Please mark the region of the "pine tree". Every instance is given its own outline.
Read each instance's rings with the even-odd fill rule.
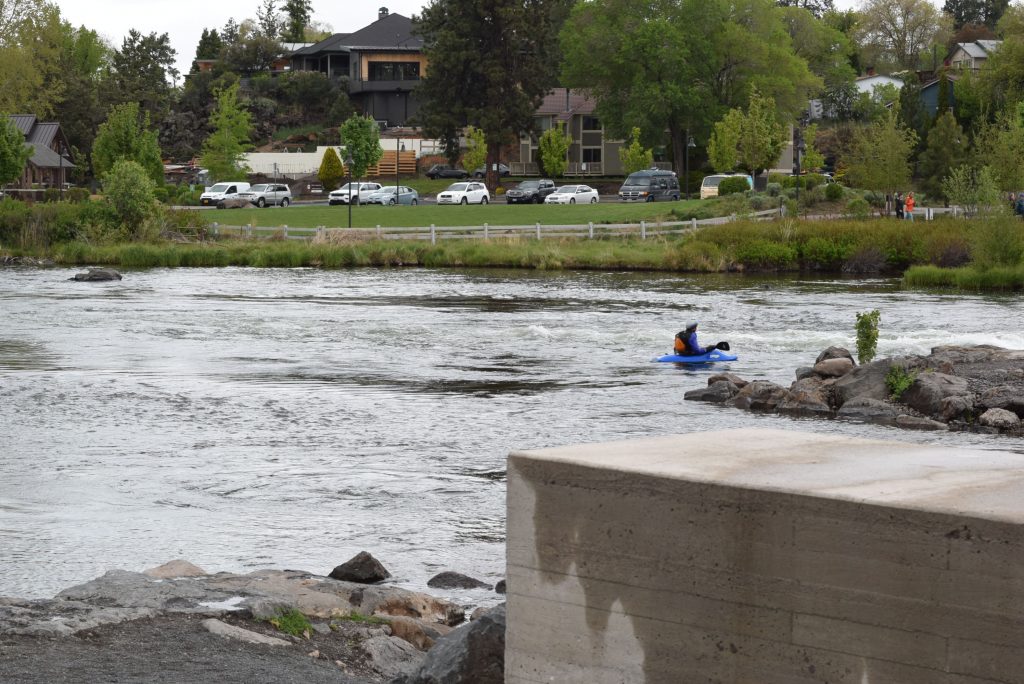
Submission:
[[[214,130],[203,143],[201,162],[215,180],[220,181],[243,178],[248,170],[243,163],[243,156],[249,145],[249,135],[252,125],[250,113],[238,102],[238,92],[239,86],[237,82],[218,92],[216,107],[210,118],[210,124]]]
[[[939,117],[927,136],[927,147],[921,155],[919,166],[919,173],[922,178],[922,189],[931,197],[948,199],[943,188],[943,181],[952,171],[967,160],[969,148],[966,136],[952,113],[948,110]]]
[[[261,34],[266,37],[276,39],[280,36],[282,25],[281,18],[276,6],[277,0],[263,0],[263,3],[258,7],[256,12]]]
[[[286,19],[282,38],[287,42],[303,42],[305,38],[305,32],[310,23],[312,16],[312,0],[286,0],[283,9]]]
[[[335,189],[339,186],[341,179],[345,177],[345,169],[334,148],[329,146],[325,152],[318,173],[318,177],[326,191],[330,191]]]

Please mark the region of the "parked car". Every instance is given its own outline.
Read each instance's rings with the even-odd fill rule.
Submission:
[[[261,208],[268,205],[272,206],[279,205],[286,207],[292,202],[292,194],[290,189],[287,185],[281,184],[258,184],[250,187],[247,191],[238,193],[238,197]]]
[[[437,195],[437,204],[465,204],[472,203],[487,204],[490,199],[489,191],[483,183],[472,181],[466,182],[454,183],[445,190]]]
[[[499,177],[507,177],[510,173],[509,167],[503,163],[498,163],[498,171]],[[484,178],[486,175],[486,164],[474,170],[473,175],[476,178]]]
[[[559,187],[544,199],[545,204],[563,204],[596,203],[600,200],[597,190],[585,185],[567,185]]]
[[[640,201],[644,202],[665,201],[674,201],[680,199],[680,188],[677,176],[673,171],[654,169],[648,169],[635,172],[629,175],[625,180],[618,193],[621,201]]]
[[[213,185],[200,195],[200,204],[203,206],[217,206],[221,209],[220,205],[226,200],[236,200],[238,193],[248,191],[251,185],[246,182],[221,182]]]
[[[556,186],[552,180],[548,179],[541,179],[524,181],[507,191],[505,195],[507,203],[511,204],[520,203],[543,203],[545,198],[553,192]]]
[[[444,178],[451,178],[464,179],[469,177],[469,173],[463,169],[455,168],[447,165],[435,164],[428,169],[426,173],[427,177],[431,179]]]
[[[339,204],[348,204],[350,198],[356,203],[365,203],[370,195],[381,188],[380,183],[370,182],[354,182],[350,184],[348,183],[329,193],[329,205],[332,206]]]
[[[417,205],[419,202],[419,197],[417,191],[411,188],[404,186],[385,186],[369,195],[366,202],[372,204],[393,205],[397,204],[408,205]],[[396,187],[398,191],[396,199]]]
[[[703,177],[700,189],[700,199],[706,199],[718,196],[718,185],[725,179],[731,177],[742,177],[747,179],[749,187],[753,189],[753,181],[752,177],[742,174],[716,174]]]

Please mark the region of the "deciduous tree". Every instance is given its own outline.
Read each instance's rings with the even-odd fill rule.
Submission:
[[[861,43],[866,46],[871,64],[889,63],[893,68],[912,70],[918,69],[921,54],[927,51],[933,45],[943,44],[951,29],[950,23],[929,0],[866,0],[860,11],[859,34]]]
[[[926,149],[922,152],[919,163],[919,173],[922,183],[922,188],[930,197],[946,198],[942,183],[952,170],[968,160],[969,148],[967,137],[951,112],[947,111],[937,119],[935,124],[928,133]]]
[[[145,169],[134,161],[127,159],[119,159],[103,179],[103,187],[105,199],[113,208],[120,219],[129,238],[136,239],[143,234],[143,223],[157,210],[154,192],[155,185]]]
[[[552,177],[560,177],[564,175],[567,169],[568,162],[567,155],[569,147],[572,141],[571,137],[564,129],[564,125],[560,124],[544,131],[539,140],[538,147],[542,169],[545,174]]]
[[[22,176],[25,166],[31,154],[31,150],[26,144],[24,136],[13,123],[6,114],[0,112],[0,187],[17,180]]]
[[[114,107],[103,124],[99,128],[92,150],[93,169],[96,178],[102,179],[118,161],[125,160],[133,161],[143,168],[153,183],[163,184],[163,166],[156,131],[150,129],[150,120],[148,112],[141,112],[138,103],[132,102]]]
[[[946,0],[941,10],[951,17],[954,30],[958,30],[967,25],[972,24],[983,25],[993,29],[1006,10],[1009,5],[1009,0]]]
[[[1024,165],[1020,164],[1024,156],[1024,101],[1001,112],[994,123],[982,123],[975,137],[976,167],[988,166],[999,189],[1005,192],[1017,192],[1024,188]]]
[[[468,126],[465,132],[466,149],[463,155],[463,168],[471,172],[476,169],[482,166],[486,163],[487,152],[486,137],[483,131],[473,126]]]
[[[650,168],[653,164],[653,151],[649,148],[645,148],[640,141],[641,132],[638,127],[634,127],[631,132],[629,145],[624,145],[619,148],[619,155],[623,168],[624,173],[628,175],[634,172]]]
[[[916,134],[901,124],[896,113],[891,111],[886,116],[860,131],[844,161],[848,179],[856,187],[888,193],[907,189],[911,175],[909,159],[917,140]]]
[[[235,83],[217,92],[217,105],[209,120],[213,130],[203,144],[201,162],[210,172],[213,178],[220,181],[244,178],[248,170],[243,161],[243,155],[249,147],[249,137],[252,126],[250,114],[238,101],[239,84]]]
[[[377,164],[383,156],[383,150],[380,144],[379,135],[379,127],[373,119],[367,116],[353,115],[342,124],[339,131],[342,144],[345,150],[346,160],[350,158],[352,162],[351,175],[355,178],[362,178],[369,168]]]
[[[716,125],[708,147],[709,159],[718,171],[741,169],[752,175],[756,175],[773,166],[778,159],[786,142],[785,130],[778,121],[773,98],[760,95],[755,86],[752,91],[746,113],[740,109],[733,109]]]

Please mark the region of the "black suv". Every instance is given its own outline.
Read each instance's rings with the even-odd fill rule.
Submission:
[[[510,204],[517,203],[543,203],[545,198],[555,190],[555,185],[553,181],[548,179],[522,181],[517,186],[505,192],[506,203]]]
[[[427,170],[426,174],[428,178],[432,179],[443,178],[450,178],[463,179],[468,178],[469,173],[462,169],[458,169],[447,165],[435,164]]]

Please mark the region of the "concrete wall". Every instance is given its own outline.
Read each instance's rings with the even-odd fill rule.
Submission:
[[[731,682],[772,683],[939,684],[1024,683],[1024,455],[997,451],[972,451],[782,431],[742,430],[512,453],[508,471],[508,614],[506,682],[563,684]]]

